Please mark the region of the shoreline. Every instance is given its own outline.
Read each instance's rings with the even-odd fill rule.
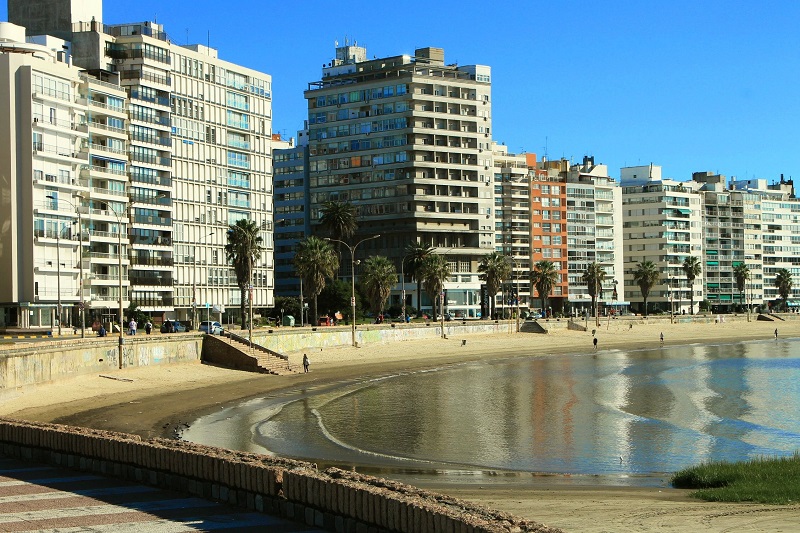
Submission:
[[[26,420],[59,423],[138,434],[143,437],[173,437],[175,428],[215,411],[254,398],[279,396],[308,387],[332,386],[340,382],[384,376],[403,371],[431,369],[471,361],[489,361],[524,355],[584,354],[593,352],[591,328],[589,332],[560,330],[546,334],[518,333],[464,335],[466,346],[458,339],[430,339],[366,345],[360,348],[345,346],[317,351],[305,350],[311,359],[311,373],[280,376],[246,373],[198,363],[117,370],[106,375],[134,380],[120,381],[89,375],[23,390],[0,405],[0,415]],[[718,504],[689,499],[687,491],[665,487],[622,487],[592,483],[589,476],[583,484],[552,483],[543,478],[532,484],[508,483],[501,479],[492,483],[445,483],[427,482],[419,486],[480,503],[570,531],[648,530],[659,524],[659,531],[721,531],[735,523],[736,517],[758,511],[756,523],[777,529],[738,529],[744,531],[779,531],[778,524],[787,530],[800,521],[800,505],[784,507],[743,504]],[[800,337],[800,320],[779,322],[732,320],[722,323],[645,323],[623,320],[600,325],[596,334],[599,340],[598,356],[618,350],[658,348],[660,332],[665,334],[664,347],[692,344],[722,344],[746,341],[770,341],[777,325],[781,338]],[[302,351],[288,354],[292,364],[301,369]],[[669,517],[669,528],[665,529],[664,517]],[[627,520],[640,521],[634,528]]]

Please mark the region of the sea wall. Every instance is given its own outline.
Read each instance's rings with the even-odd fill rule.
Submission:
[[[51,382],[84,374],[103,372],[119,368],[119,337],[92,338],[76,338],[55,340],[47,342],[33,342],[3,347],[0,351],[0,400],[23,387]],[[125,337],[122,352],[122,366],[126,368],[198,361],[201,357],[203,337],[199,334],[183,334],[172,336],[164,335]]]
[[[552,528],[484,507],[396,482],[332,468],[320,472],[313,464],[165,439],[144,440],[135,435],[65,426],[0,419],[0,454],[106,475],[228,503],[256,511],[269,513],[331,531],[342,532],[410,532],[451,533],[518,532],[561,533],[559,529]]]

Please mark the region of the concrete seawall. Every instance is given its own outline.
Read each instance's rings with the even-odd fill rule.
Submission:
[[[138,436],[121,433],[0,419],[0,453],[7,456],[38,461],[114,477],[225,502],[252,510],[276,515],[335,532],[439,532],[443,533],[518,532],[558,533],[562,531],[481,506],[399,483],[333,468],[320,472],[313,464],[163,439],[143,440]]]
[[[119,346],[117,337],[95,338],[82,339],[64,339],[5,347],[0,353],[0,400],[15,393],[20,388],[57,381],[84,374],[105,372],[119,368]],[[170,364],[184,362],[201,361],[203,337],[200,333],[171,336],[166,335],[126,337],[123,347],[123,368]]]

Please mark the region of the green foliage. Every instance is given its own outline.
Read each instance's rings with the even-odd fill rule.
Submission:
[[[339,260],[329,241],[313,236],[309,236],[298,243],[293,261],[299,276],[303,279],[305,296],[311,298],[311,322],[315,323],[318,316],[318,297],[326,285],[326,280],[334,278],[339,266]]]
[[[606,274],[604,269],[597,262],[593,262],[587,266],[587,268],[582,277],[582,281],[587,284],[587,289],[592,301],[592,308],[596,315],[597,313],[597,300],[601,297],[602,291],[602,285],[605,279]]]
[[[692,288],[695,280],[701,273],[701,267],[700,260],[695,256],[687,256],[682,264],[682,268],[687,279],[687,285]],[[694,314],[694,290],[690,290],[690,314]]]
[[[319,295],[318,302],[319,316],[323,316],[328,315],[333,316],[337,311],[349,318],[351,311],[350,298],[352,289],[350,283],[336,279],[328,283]],[[358,304],[363,300],[357,297],[357,314],[359,313]]]
[[[552,291],[558,279],[558,272],[553,262],[548,260],[540,260],[535,263],[531,276],[531,280],[532,284],[536,289],[542,301],[542,305],[543,313],[548,307],[547,302]]]
[[[496,311],[496,294],[500,291],[503,281],[511,277],[513,271],[511,258],[498,252],[493,252],[484,256],[478,266],[479,279],[486,282],[487,290],[490,297],[489,303],[493,307],[490,311],[490,316],[494,315],[491,311]]]
[[[644,302],[644,316],[648,315],[647,302],[650,291],[656,284],[660,278],[660,274],[655,264],[652,261],[646,260],[637,264],[636,269],[634,272],[633,281],[639,286]]]
[[[398,276],[395,265],[387,258],[383,256],[373,256],[365,260],[364,267],[361,278],[361,286],[367,296],[367,301],[370,305],[372,311],[376,314],[380,313],[384,308],[388,299],[392,289],[398,282]]]
[[[788,310],[788,298],[792,291],[793,282],[791,273],[787,268],[783,268],[776,271],[775,284],[775,288],[777,289],[778,293],[783,301],[783,306],[785,310]]]
[[[124,324],[126,328],[132,317],[137,323],[139,328],[144,328],[144,324],[150,319],[149,315],[138,309],[138,304],[132,301],[126,311],[127,320]]]
[[[300,320],[300,305],[299,298],[295,297],[285,297],[279,296],[275,298],[275,303],[274,307],[267,310],[266,312],[266,316],[280,321],[281,316],[291,315],[294,316],[299,324]]]
[[[792,457],[760,458],[735,463],[725,462],[711,462],[679,471],[670,479],[675,488],[688,488],[697,489],[692,496],[708,501],[733,502],[751,502],[773,504],[788,504],[800,501],[800,455],[796,452]]]
[[[421,307],[421,292],[422,278],[420,274],[425,258],[433,254],[434,251],[431,245],[426,243],[417,243],[416,242],[407,246],[405,250],[405,256],[403,257],[404,267],[404,273],[409,275],[416,281],[417,291],[417,304]]]
[[[241,219],[228,228],[227,237],[228,241],[225,246],[225,252],[226,260],[233,266],[241,296],[240,310],[242,319],[241,326],[244,330],[246,323],[246,309],[248,301],[248,288],[252,279],[252,271],[264,251],[263,240],[259,234],[260,230],[259,225],[254,221],[246,219]]]
[[[331,238],[338,240],[344,240],[354,235],[358,228],[357,215],[357,208],[352,204],[347,202],[327,201],[322,203],[320,211],[322,215],[319,222]]]
[[[432,301],[439,301],[439,313],[443,312],[443,306],[441,300],[440,295],[444,288],[444,284],[452,275],[447,261],[444,255],[432,254],[425,257],[422,264],[419,275],[422,280],[422,284]],[[434,316],[436,312],[434,308]]]

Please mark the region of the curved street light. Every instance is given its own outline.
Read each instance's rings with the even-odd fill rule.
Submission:
[[[54,195],[48,195],[45,197],[56,202],[62,200],[70,205],[76,212],[78,219],[79,253],[79,308],[81,319],[81,338],[85,338],[85,310],[83,280],[84,279],[83,266],[83,233],[82,218],[79,206],[77,206],[69,200],[59,198]],[[59,335],[61,335],[61,328],[62,310],[60,284],[60,237],[61,229],[57,233],[57,250],[58,272],[58,293]],[[78,198],[82,198],[79,193]]]
[[[337,242],[347,247],[351,255],[351,307],[352,313],[351,328],[352,346],[356,348],[357,344],[355,338],[356,303],[355,296],[355,250],[360,244],[366,241],[375,239],[380,237],[380,233],[373,236],[362,239],[352,246],[345,242],[337,239],[325,238],[325,240],[332,242]]]

